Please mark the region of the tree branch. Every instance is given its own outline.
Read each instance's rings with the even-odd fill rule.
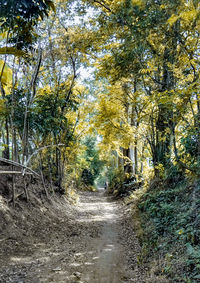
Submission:
[[[29,105],[31,104],[35,96],[36,92],[36,83],[40,67],[42,58],[42,50],[43,49],[39,48],[38,53],[38,58],[37,62],[31,82],[32,94],[30,98]]]
[[[94,0],[94,3],[96,3],[100,5],[110,12],[112,12],[112,10],[104,3],[97,0]]]

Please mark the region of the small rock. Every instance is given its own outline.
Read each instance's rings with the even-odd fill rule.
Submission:
[[[56,272],[58,271],[61,271],[63,269],[60,267],[58,267],[54,269],[52,270]]]
[[[73,275],[77,277],[79,280],[81,276],[81,273],[79,272],[74,272]]]

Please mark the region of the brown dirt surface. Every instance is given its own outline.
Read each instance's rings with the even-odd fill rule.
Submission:
[[[61,283],[70,282],[68,283],[82,282],[99,283],[154,282],[168,282],[166,281],[155,281],[147,277],[145,268],[140,264],[138,264],[138,257],[140,253],[140,248],[135,234],[131,216],[127,209],[127,207],[119,202],[113,201],[105,195],[103,191],[93,193],[91,192],[84,192],[80,193],[78,204],[74,206],[64,197],[53,197],[49,201],[37,198],[33,195],[30,196],[31,202],[28,203],[22,202],[14,209],[8,206],[4,198],[0,196],[0,282],[5,283],[38,283],[42,282]]]

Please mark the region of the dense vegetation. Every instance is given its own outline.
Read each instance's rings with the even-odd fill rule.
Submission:
[[[200,161],[200,99],[199,95],[200,5],[198,0],[118,0],[108,0],[92,1],[88,0],[48,1],[44,0],[26,1],[17,1],[5,0],[0,3],[0,92],[0,150],[3,158],[9,159],[32,168],[50,183],[55,185],[60,193],[64,193],[66,188],[72,181],[79,187],[94,186],[97,177],[101,184],[108,180],[110,191],[118,195],[125,195],[139,189],[140,195],[137,200],[138,212],[144,227],[143,241],[144,257],[150,255],[152,247],[157,251],[161,250],[165,262],[163,271],[176,280],[194,281],[199,279],[200,256],[199,247],[199,204],[198,200]],[[179,257],[179,273],[171,266],[176,266]],[[178,243],[176,249],[172,246],[174,241]],[[157,184],[152,186],[152,180]]]

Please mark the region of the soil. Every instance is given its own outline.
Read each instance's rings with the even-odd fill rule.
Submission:
[[[30,196],[31,202],[19,205],[14,209],[8,206],[4,198],[0,196],[0,282],[5,283],[9,282],[16,283],[37,283],[42,282],[63,283],[67,282],[71,283],[80,282],[100,283],[153,282],[168,282],[166,281],[155,281],[148,277],[144,266],[138,263],[138,257],[140,253],[140,248],[134,231],[133,222],[127,207],[118,201],[113,201],[110,197],[106,196],[103,190],[96,192],[84,192],[80,193],[79,200],[76,206],[72,205],[65,197],[54,197],[48,201],[44,199],[40,200],[32,195]]]

